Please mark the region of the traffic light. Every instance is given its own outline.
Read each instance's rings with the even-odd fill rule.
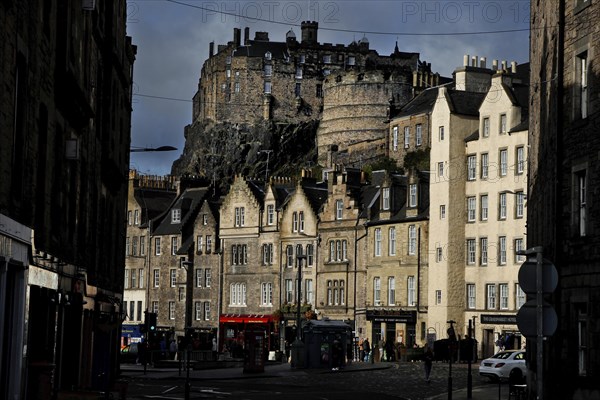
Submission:
[[[156,333],[157,325],[157,314],[148,312],[146,314],[145,326],[146,324],[146,330],[148,334],[152,334]]]

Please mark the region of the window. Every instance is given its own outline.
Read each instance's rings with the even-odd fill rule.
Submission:
[[[318,98],[322,98],[323,96],[323,89],[322,84],[317,84],[316,87],[316,97]]]
[[[518,254],[518,252],[525,250],[524,245],[524,241],[522,238],[518,238],[514,240],[514,249],[515,253],[514,262],[517,263],[524,262],[525,260],[525,256],[521,255]]]
[[[142,315],[143,315],[142,305],[142,301],[138,301],[137,304],[137,321],[142,321],[143,319]]]
[[[206,238],[206,251],[207,253],[211,253],[212,249],[212,237],[211,235],[207,235]]]
[[[467,308],[470,309],[475,309],[476,307],[476,297],[475,284],[467,284]]]
[[[388,277],[388,305],[390,306],[395,305],[395,277]]]
[[[474,155],[469,155],[467,158],[467,180],[472,181],[476,180],[476,156]]]
[[[502,220],[506,219],[507,213],[507,197],[506,193],[500,193],[499,196],[499,214],[498,218]]]
[[[301,66],[297,66],[299,67],[296,67],[296,71],[295,76],[296,79],[302,79],[303,75],[303,70]]]
[[[306,56],[304,54],[300,54],[299,56],[299,60],[297,61],[301,64],[304,64],[306,61]]]
[[[395,227],[391,227],[390,229],[389,227],[389,255],[392,256],[396,255],[396,229]]]
[[[230,306],[246,306],[246,283],[232,283],[230,286]]]
[[[151,308],[153,313],[158,313],[159,309],[159,305],[158,301],[152,301],[152,308]]]
[[[314,247],[312,244],[308,244],[306,247],[307,265],[308,266],[310,267],[314,265]]]
[[[273,246],[272,242],[267,244],[263,244],[262,249],[263,266],[264,265],[272,265],[273,263]]]
[[[296,82],[295,85],[294,93],[296,97],[301,97],[301,84],[300,82]]]
[[[140,256],[145,256],[145,236],[140,236],[140,242],[139,240],[140,246]]]
[[[406,126],[408,127],[404,127],[404,147],[405,149],[409,148],[410,136],[410,127]]]
[[[482,136],[485,137],[489,137],[490,123],[489,117],[485,117],[483,120],[482,125]]]
[[[269,51],[268,50],[265,54],[264,58],[266,59],[264,60],[271,60],[272,58],[272,53]]]
[[[195,316],[195,320],[201,320],[202,318],[202,302],[195,302],[194,304]]]
[[[507,131],[507,118],[506,114],[501,114],[500,116],[500,120],[499,133],[501,134],[505,134]]]
[[[130,271],[129,269],[125,269],[124,278],[124,288],[126,289],[130,288]]]
[[[153,287],[157,288],[159,287],[160,277],[160,270],[158,269],[154,269],[153,272]]]
[[[336,259],[335,240],[334,242],[333,240],[329,242],[330,251],[329,260],[331,262],[335,261]]]
[[[341,220],[343,216],[343,200],[336,200],[336,218],[337,220]]]
[[[392,147],[393,151],[397,151],[398,149],[398,127],[396,126],[394,126],[392,132]]]
[[[436,290],[435,293],[435,301],[437,305],[440,305],[442,302],[442,291],[440,290]]]
[[[272,283],[261,283],[261,306],[272,306],[272,300],[273,296],[272,287]]]
[[[135,269],[131,269],[131,288],[135,289],[136,287],[137,289],[137,276],[136,271]]]
[[[331,280],[328,280],[327,283],[327,305],[333,305],[333,285]]]
[[[409,185],[409,207],[416,207],[417,205],[417,184],[413,184],[415,183]]]
[[[487,221],[488,219],[488,195],[481,195],[480,200],[480,217],[481,221]]]
[[[264,92],[265,94],[269,94],[272,93],[272,83],[269,81],[265,81],[264,84]]]
[[[171,240],[171,254],[173,255],[177,255],[178,245],[178,238],[176,237],[172,237]]]
[[[272,75],[272,66],[271,64],[268,64],[264,65],[264,76],[267,77],[271,77]]]
[[[577,330],[578,360],[578,372],[580,376],[587,376],[588,354],[588,308],[587,303],[574,303],[577,321]]]
[[[141,269],[138,270],[139,282],[139,288],[144,288],[145,286],[145,280],[144,269],[139,268]]]
[[[331,62],[331,55],[327,54],[325,55],[323,55],[323,63],[326,64],[330,64]]]
[[[438,169],[438,175],[439,177],[443,177],[444,175],[444,163],[442,162],[438,162],[438,166],[437,171]]]
[[[476,252],[476,246],[475,239],[467,239],[467,265],[471,265],[475,264]]]
[[[576,117],[583,119],[587,118],[588,114],[588,56],[587,51],[577,55],[577,81],[576,83],[577,91],[574,99],[578,110]]]
[[[476,197],[472,196],[474,197],[468,197],[467,200],[467,212],[468,222],[475,222],[476,218]]]
[[[140,214],[138,209],[134,210],[134,223],[135,225],[139,225],[140,221]]]
[[[385,187],[387,188],[382,188],[382,209],[385,210],[389,210],[390,206],[390,188],[389,188]]]
[[[375,277],[373,283],[374,287],[373,300],[375,306],[380,306],[381,304],[381,296],[380,298],[381,292],[381,282],[379,277]]]
[[[184,301],[185,299],[185,287],[179,287],[178,289],[178,293],[179,301]]]
[[[207,288],[211,286],[211,269],[207,268],[205,270],[205,287],[207,287]]]
[[[293,212],[292,219],[292,232],[298,232],[298,214],[297,212]]]
[[[487,300],[486,308],[490,310],[492,310],[496,309],[496,286],[493,284],[487,284],[486,286]]]
[[[305,226],[304,212],[302,211],[300,211],[299,214],[299,230],[300,232],[304,232]]]
[[[175,319],[175,302],[173,301],[169,301],[168,304],[168,313],[170,321]]]
[[[197,238],[197,244],[196,242],[197,251],[198,253],[202,253],[203,249],[203,237],[202,235],[198,235]]]
[[[525,194],[521,191],[517,192],[516,192],[515,213],[515,217],[518,218],[523,218],[524,214],[524,212]]]
[[[439,140],[442,141],[444,140],[444,126],[440,126],[439,129]]]
[[[179,209],[173,209],[172,212],[171,219],[171,223],[180,223],[181,221],[181,210]]]
[[[239,227],[243,227],[245,224],[245,208],[243,207],[235,207],[235,215],[234,226]]]
[[[516,148],[516,158],[517,162],[516,169],[516,174],[522,174],[524,173],[525,165],[525,158],[524,147],[520,146]]]
[[[507,260],[507,259],[506,236],[500,236],[499,239],[499,257],[498,262],[499,260],[499,265],[505,265]]]
[[[515,286],[515,300],[516,310],[520,309],[525,303],[526,301],[526,296],[525,292],[521,289],[520,285],[517,283]]]
[[[207,302],[204,302],[204,319],[206,320],[210,320],[211,318],[211,305],[209,301],[205,301]]]
[[[408,306],[415,306],[416,304],[416,294],[415,281],[415,277],[413,276],[408,276],[407,285],[407,297],[408,295],[407,302]]]
[[[130,237],[126,237],[126,240],[125,253],[127,256],[131,255],[131,252],[130,247],[131,249],[130,242]]]
[[[355,56],[348,56],[347,61],[347,65],[350,66],[354,66],[355,64]]]
[[[417,132],[415,134],[416,138],[416,146],[421,146],[422,144],[422,126],[421,124],[417,124],[415,127],[415,131]]]
[[[506,176],[508,171],[508,161],[507,157],[509,152],[505,149],[501,149],[499,153],[500,165],[500,176]]]
[[[161,256],[161,239],[162,238],[159,237],[155,238],[155,255],[159,256],[160,254]]]
[[[408,231],[409,235],[408,240],[408,254],[410,255],[414,255],[416,251],[416,242],[417,240],[416,229],[415,225],[410,225]]]
[[[196,270],[195,268],[195,286],[199,288],[203,286],[202,284],[203,282],[203,271],[201,268],[197,268]]]
[[[489,166],[489,157],[488,153],[482,153],[481,156],[481,179],[486,179],[488,178]]]
[[[579,236],[583,237],[586,236],[587,230],[587,203],[586,199],[587,195],[586,191],[587,187],[586,171],[582,170],[575,174],[575,183],[576,187],[575,190],[576,198],[575,204],[576,208],[575,212],[576,216],[576,223],[578,230]]]
[[[376,228],[374,234],[375,232],[374,243],[374,256],[378,257],[381,256],[381,247],[382,241],[381,228]]]
[[[480,239],[480,265],[484,266],[488,264],[488,241],[487,237],[483,237],[481,238]]]
[[[347,242],[346,240],[342,240],[342,252],[341,259],[345,261],[348,260],[347,253]]]
[[[204,213],[203,215],[202,213],[202,225],[208,225],[208,214]]]
[[[247,263],[247,245],[245,244],[234,244],[233,246],[232,244],[231,255],[231,259],[232,265],[246,265]]]
[[[339,295],[339,291],[338,282],[339,281],[335,280],[333,282],[333,303],[334,305],[338,305],[340,304]]]
[[[508,308],[508,299],[509,295],[508,290],[508,284],[499,284],[500,305],[499,303],[499,305],[501,310],[507,310]]]
[[[129,304],[129,318],[130,320],[134,320],[135,318],[135,301],[130,301]]]
[[[437,247],[436,250],[436,262],[442,262],[443,258],[443,251],[442,247]]]
[[[241,89],[240,82],[235,82],[234,85],[234,92],[236,93],[240,93]]]
[[[311,279],[306,279],[305,282],[305,301],[309,304],[313,304],[314,302],[314,293],[313,280]]]
[[[286,248],[286,266],[289,267],[293,267],[294,264],[293,247],[292,245],[287,245]]]
[[[290,303],[292,303],[294,299],[293,298],[293,281],[290,279],[286,279],[285,282],[285,302]]]
[[[446,209],[445,205],[440,205],[440,219],[445,219],[446,217]]]
[[[176,269],[170,269],[170,285],[171,287],[175,287],[177,282],[176,279],[177,277],[177,273]]]
[[[273,225],[274,223],[274,206],[273,204],[269,204],[268,206],[267,204],[267,225]]]
[[[127,216],[128,225],[132,225],[132,212],[133,211],[129,210]]]

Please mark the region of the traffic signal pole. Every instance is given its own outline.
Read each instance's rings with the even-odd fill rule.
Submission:
[[[536,321],[537,319],[536,336],[537,340],[536,347],[536,373],[537,395],[537,399],[540,400],[544,399],[543,392],[543,312],[543,273],[542,269],[543,265],[543,260],[542,247],[538,246],[533,248],[536,253]]]

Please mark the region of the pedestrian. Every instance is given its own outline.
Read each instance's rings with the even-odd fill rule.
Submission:
[[[365,338],[363,342],[364,359],[364,362],[368,362],[370,357],[370,352],[371,350],[368,338]]]
[[[213,360],[215,361],[217,360],[218,350],[217,341],[215,337],[213,337],[212,340],[212,350]]]
[[[169,347],[169,351],[170,359],[174,361],[177,353],[177,345],[175,341],[176,340],[171,340]]]
[[[364,361],[365,354],[363,345],[364,339],[365,338],[360,338],[359,341],[358,346],[359,344],[359,359],[360,361]]]
[[[394,351],[394,347],[395,347],[392,341],[388,339],[385,344],[386,360],[387,361],[395,361]]]
[[[430,376],[432,368],[433,356],[433,354],[429,346],[427,346],[424,355],[423,354],[424,363],[425,379],[428,384],[430,381]]]

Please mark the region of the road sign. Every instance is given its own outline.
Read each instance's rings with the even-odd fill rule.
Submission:
[[[519,310],[516,317],[519,330],[526,337],[534,339],[537,334],[537,319],[536,300],[529,300]],[[542,330],[543,336],[549,336],[553,335],[557,328],[558,322],[557,314],[553,307],[548,302],[543,302],[543,326]]]
[[[537,264],[535,260],[530,260],[523,263],[520,268],[518,273],[519,285],[524,292],[528,294],[536,294],[536,272]],[[544,258],[542,266],[542,291],[546,294],[551,293],[556,289],[558,281],[558,274],[555,266],[549,261]]]

